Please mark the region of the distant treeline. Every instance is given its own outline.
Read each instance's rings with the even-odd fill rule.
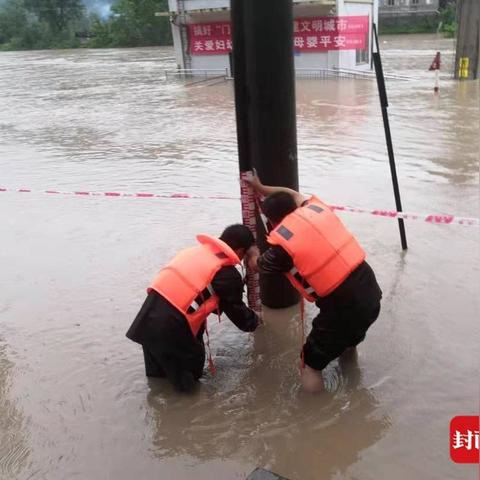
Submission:
[[[0,0],[0,50],[18,50],[89,47],[126,47],[168,45],[172,44],[171,30],[168,17],[155,16],[155,12],[168,11],[168,0],[117,0],[111,6],[108,14],[102,17],[90,9],[80,0]],[[443,31],[446,35],[454,36],[456,29],[456,9],[454,0],[442,0],[442,8],[438,16],[421,17],[415,22],[380,23],[380,33],[413,33]]]
[[[126,47],[167,45],[172,44],[171,30],[168,17],[155,16],[155,12],[168,11],[168,0],[117,0],[111,5],[109,14],[103,18],[97,13],[88,9],[81,0],[0,0],[0,50],[19,50],[86,47]]]

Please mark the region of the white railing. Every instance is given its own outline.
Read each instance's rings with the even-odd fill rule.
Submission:
[[[331,68],[296,68],[296,77],[323,78],[328,77],[343,78],[368,79],[375,79],[376,75],[374,71],[367,71],[348,69],[342,69],[335,67]],[[416,78],[392,74],[384,74],[386,79],[397,80],[416,80]]]
[[[170,77],[182,77],[203,76],[204,78],[215,77],[217,78],[222,77],[229,78],[229,68],[224,68],[222,69],[186,69],[166,70],[164,71],[166,80]]]
[[[369,79],[375,79],[376,75],[374,71],[366,70],[341,69],[336,67],[330,68],[296,68],[295,73],[297,77],[310,78],[325,78],[329,77],[340,78]],[[188,69],[166,70],[164,72],[166,81],[170,78],[179,78],[204,77],[198,83],[208,80],[219,79],[231,79],[228,68],[220,69]],[[401,80],[405,81],[418,80],[418,78],[408,76],[385,73],[385,78],[391,80]],[[195,80],[192,84],[197,83]]]
[[[374,70],[363,70],[344,69],[346,68],[340,69],[336,67],[333,67],[334,70],[349,73],[353,73],[363,75],[370,77],[376,78],[376,74]],[[384,77],[388,79],[401,80],[416,80],[419,78],[408,76],[388,73],[384,73]]]
[[[350,71],[334,68],[297,68],[295,71],[297,77],[318,78],[325,78],[329,77],[340,78],[347,78],[368,79],[373,78],[370,72],[356,71]]]

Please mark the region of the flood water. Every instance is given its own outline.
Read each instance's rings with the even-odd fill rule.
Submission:
[[[297,309],[267,312],[265,326],[252,335],[238,331],[228,320],[211,322],[211,344],[218,372],[214,378],[207,372],[197,393],[183,397],[162,381],[147,381],[140,347],[123,336],[144,300],[144,289],[159,267],[181,247],[191,245],[197,232],[219,234],[224,226],[240,220],[240,201],[79,197],[7,192],[0,193],[0,479],[163,479],[167,480],[244,479],[255,467],[264,467],[293,480],[478,479],[478,466],[453,464],[449,458],[449,422],[453,416],[479,414],[479,229],[474,227],[407,221],[409,252],[402,254],[395,220],[354,213],[340,215],[363,244],[384,292],[382,314],[359,349],[358,364],[330,364],[325,373],[329,392],[309,396],[300,390],[297,360],[301,342]],[[0,53],[0,187],[44,189],[239,195],[232,82],[191,86],[164,77],[164,70],[175,68],[172,48],[19,52]],[[382,37],[385,72],[412,77],[409,81],[388,80],[391,126],[405,211],[479,217],[479,82],[458,83],[450,79],[454,42],[431,35]],[[300,188],[335,204],[393,210],[394,204],[376,84],[371,80],[337,79],[298,79],[297,87]],[[437,49],[444,55],[440,95],[433,96],[434,75],[427,71]]]

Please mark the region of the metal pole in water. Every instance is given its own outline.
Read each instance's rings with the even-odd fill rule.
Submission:
[[[388,111],[388,102],[384,76],[380,53],[377,30],[375,24],[373,24],[374,37],[375,37],[376,52],[374,52],[372,47],[372,56],[375,67],[381,107],[384,126],[388,153],[396,206],[397,212],[402,212],[402,207],[395,162],[393,146],[389,122]],[[404,223],[403,219],[399,218],[398,220],[402,249],[405,250],[408,248]]]
[[[282,185],[298,190],[298,176],[297,161],[295,83],[293,57],[293,11],[292,0],[231,0],[233,54],[239,159],[241,172],[255,167],[263,183],[270,185]],[[299,301],[298,294],[283,275],[273,276],[261,276],[260,281],[262,303],[271,308],[282,308],[294,305]],[[257,222],[259,245],[262,250],[266,248],[265,233],[261,222]]]
[[[247,173],[252,170],[249,146],[249,134],[248,121],[246,67],[244,22],[244,11],[241,1],[231,1],[231,7],[233,52],[235,105],[236,109],[237,138],[241,188],[241,197],[243,222],[252,232],[256,237],[257,227],[255,208],[254,193],[245,180]],[[259,275],[252,271],[247,267],[247,294],[249,307],[258,312],[261,310]]]
[[[279,185],[298,189],[296,116],[295,111],[295,82],[292,41],[293,35],[293,21],[292,0],[231,0],[233,51],[233,66],[235,85],[235,99],[237,119],[237,131],[240,172],[255,168],[264,184],[271,185]],[[299,298],[297,293],[283,275],[260,275],[260,282],[262,303],[272,308],[284,308],[298,303]],[[261,251],[266,248],[265,233],[261,222],[257,222],[258,240]]]
[[[479,0],[458,0],[457,7],[457,17],[458,27],[455,66],[455,79],[477,79],[480,75],[480,4]]]

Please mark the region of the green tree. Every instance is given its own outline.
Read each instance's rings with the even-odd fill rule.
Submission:
[[[93,20],[90,30],[92,37],[88,42],[88,46],[94,48],[105,48],[112,47],[113,42],[111,28],[112,20],[103,21],[98,17]]]
[[[456,12],[456,6],[454,3],[450,3],[444,9],[440,10],[441,27],[441,31],[448,37],[454,37],[456,33],[457,29]]]
[[[27,12],[24,5],[23,0],[9,0],[0,9],[0,44],[4,44],[10,41],[10,39],[20,32],[24,30],[27,25]]]
[[[51,0],[44,1],[38,0],[34,8],[30,0],[17,0],[7,0],[0,8],[0,50],[17,50],[59,48],[70,48],[79,46],[79,41],[75,36],[75,32],[80,21],[77,14],[71,15],[68,19],[64,12],[63,19],[54,22],[52,16],[41,14],[40,10],[46,11],[46,7]]]
[[[81,45],[76,33],[93,35],[87,46],[96,47],[119,47],[164,45],[172,43],[169,18],[155,16],[157,12],[168,10],[167,0],[118,0],[112,7],[112,15],[106,20],[102,20],[98,15],[87,12],[80,0],[5,0],[0,6],[0,46],[1,50],[60,48],[73,48]]]
[[[96,47],[106,46],[119,47],[146,46],[172,44],[170,25],[168,18],[155,16],[155,12],[165,11],[168,9],[167,0],[118,0],[111,8],[112,14],[107,22],[96,21],[92,27],[92,33],[96,36],[88,45]]]
[[[7,0],[0,9],[0,48],[3,50],[19,50],[41,48],[48,48],[50,45],[50,38],[48,25],[38,20],[35,15],[31,14],[26,8],[23,0]]]
[[[68,25],[81,18],[84,13],[84,7],[80,0],[25,0],[25,4],[26,8],[35,14],[39,20],[47,22],[52,32],[57,33],[65,31]]]

